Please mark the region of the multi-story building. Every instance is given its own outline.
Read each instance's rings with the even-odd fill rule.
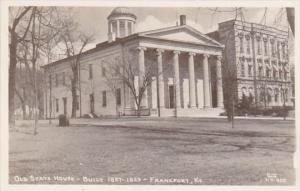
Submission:
[[[267,26],[253,23],[244,22],[237,20],[231,20],[225,22],[219,23],[217,31],[207,34],[209,36],[225,45],[224,55],[226,67],[231,69],[233,74],[235,75],[237,95],[239,99],[244,95],[252,97],[254,102],[258,105],[273,106],[292,105],[291,99],[292,95],[291,70],[290,70],[288,48],[288,32]]]
[[[197,30],[187,25],[185,16],[181,16],[180,25],[154,30],[136,33],[135,28],[137,17],[126,8],[115,8],[108,17],[108,41],[97,44],[96,47],[82,53],[80,59],[80,92],[77,92],[77,100],[78,104],[76,116],[81,116],[92,113],[98,116],[105,115],[113,115],[120,113],[127,115],[135,114],[136,106],[131,89],[122,82],[117,85],[116,97],[108,86],[106,77],[110,66],[127,63],[138,70],[134,77],[134,87],[138,90],[142,83],[143,75],[152,68],[156,72],[152,77],[151,83],[147,88],[142,99],[142,108],[151,115],[172,116],[176,115],[180,116],[189,115],[199,116],[206,115],[217,115],[222,112],[223,104],[223,92],[222,83],[221,60],[223,45]],[[45,94],[45,111],[46,117],[55,117],[63,113],[70,116],[72,107],[72,96],[70,88],[70,77],[72,73],[70,65],[72,58],[66,58],[49,64],[44,67],[48,80],[49,87]]]

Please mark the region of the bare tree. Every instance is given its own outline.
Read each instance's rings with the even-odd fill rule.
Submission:
[[[78,102],[77,101],[77,96],[78,98],[77,92],[80,91],[80,60],[85,47],[88,43],[92,42],[93,38],[93,35],[87,35],[82,32],[78,30],[77,25],[72,19],[65,19],[63,22],[63,30],[61,31],[60,38],[61,41],[64,46],[65,50],[65,54],[69,61],[71,68],[72,72],[71,81],[72,103],[72,112],[71,117],[76,117],[76,110]]]
[[[14,96],[15,98],[15,81],[16,77],[15,77],[17,61],[17,52],[19,43],[23,41],[27,35],[28,32],[32,21],[31,17],[31,15],[29,20],[24,19],[32,9],[32,7],[22,7],[18,9],[17,14],[10,19],[9,31],[10,37],[10,42],[9,46],[10,52],[9,76],[9,117],[10,127],[13,127],[15,123],[14,113],[15,107]],[[12,12],[12,10],[9,11]]]

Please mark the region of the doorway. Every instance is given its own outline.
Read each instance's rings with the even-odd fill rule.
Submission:
[[[63,99],[63,107],[64,115],[67,115],[67,99],[65,96]]]
[[[90,111],[93,115],[94,113],[94,94],[90,94]]]
[[[174,96],[174,85],[169,85],[169,106],[170,108],[174,108],[174,101],[175,103]]]

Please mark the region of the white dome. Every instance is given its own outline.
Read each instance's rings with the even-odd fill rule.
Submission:
[[[123,16],[127,16],[131,17],[135,19],[137,18],[136,15],[135,15],[131,12],[129,8],[125,7],[118,7],[114,9],[113,9],[109,16],[108,15],[108,19],[115,17]]]

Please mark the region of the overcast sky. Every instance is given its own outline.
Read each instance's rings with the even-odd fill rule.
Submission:
[[[177,21],[178,21],[179,15],[183,14],[187,16],[187,24],[195,28],[201,32],[206,33],[217,30],[218,23],[235,18],[234,8],[218,8],[217,12],[214,12],[215,8],[165,8],[149,7],[145,8],[141,7],[133,7],[129,10],[137,16],[136,32],[144,31],[172,26],[175,26]],[[88,47],[91,48],[96,44],[107,40],[107,17],[114,8],[115,7],[103,7],[99,8],[93,7],[83,7],[81,8],[77,7],[73,9],[74,19],[78,22],[81,29],[86,32],[95,34],[95,41]],[[267,10],[264,8],[242,8],[245,21],[266,24],[271,26],[285,28],[287,31],[287,26],[285,10],[284,8],[268,8]]]

